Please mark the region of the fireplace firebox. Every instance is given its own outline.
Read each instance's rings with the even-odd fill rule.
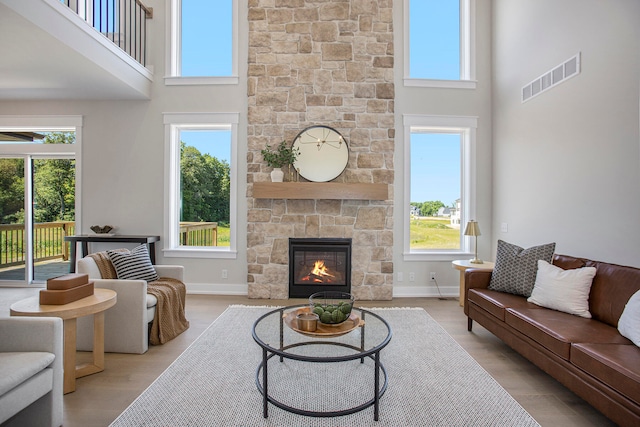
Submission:
[[[289,298],[305,298],[317,292],[324,291],[335,291],[351,293],[351,251],[352,241],[348,238],[289,238]]]

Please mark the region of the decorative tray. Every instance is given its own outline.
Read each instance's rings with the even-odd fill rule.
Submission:
[[[283,314],[285,324],[295,331],[301,334],[314,337],[324,337],[329,338],[344,335],[365,324],[364,322],[359,316],[352,312],[347,320],[339,324],[330,325],[328,324],[324,324],[318,321],[316,331],[306,331],[299,329],[297,316],[298,314],[311,312],[310,307],[303,307]]]

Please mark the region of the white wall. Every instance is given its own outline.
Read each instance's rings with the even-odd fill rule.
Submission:
[[[639,138],[640,2],[633,0],[517,0],[494,0],[493,8],[493,240],[502,239],[524,247],[556,241],[556,252],[627,265],[640,266],[640,149]],[[521,87],[579,52],[583,58],[581,74],[524,103],[519,102]],[[502,223],[508,223],[508,233],[501,233]]]

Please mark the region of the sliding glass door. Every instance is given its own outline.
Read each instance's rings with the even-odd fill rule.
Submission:
[[[74,234],[75,228],[76,184],[76,166],[75,153],[60,147],[34,148],[34,144],[75,144],[75,133],[66,131],[12,132],[0,131],[0,284],[11,285],[42,283],[46,280],[69,272],[69,244],[63,240],[65,236]]]

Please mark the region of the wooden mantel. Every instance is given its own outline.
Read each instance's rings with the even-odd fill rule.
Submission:
[[[326,182],[256,182],[253,185],[253,197],[260,199],[346,199],[369,200],[388,200],[388,185],[375,183],[348,183]]]

